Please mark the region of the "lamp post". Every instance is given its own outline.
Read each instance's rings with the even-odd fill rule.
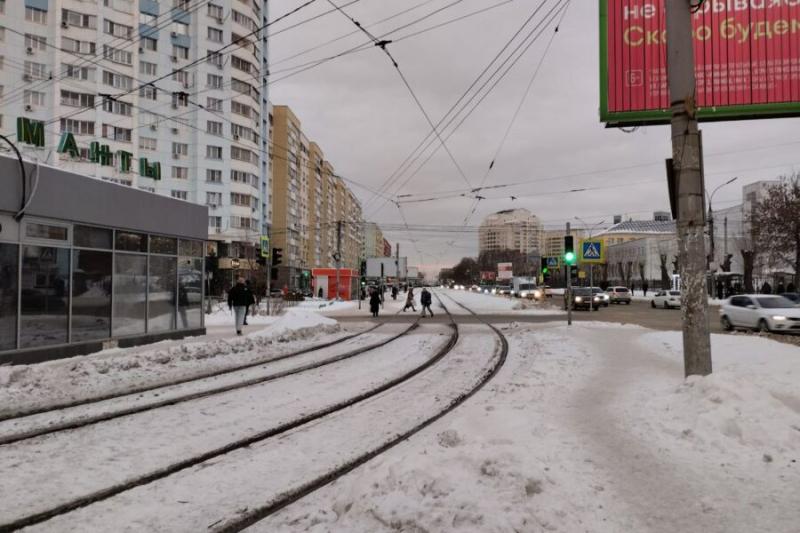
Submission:
[[[580,222],[584,225],[584,228],[589,227],[588,234],[589,232],[588,239],[591,240],[594,230],[599,226],[605,223],[605,219],[599,222],[592,226],[589,226],[584,220],[579,217],[575,216],[574,219]],[[589,278],[590,292],[590,312],[593,311],[593,267],[594,269],[593,262],[590,266]]]
[[[710,265],[715,259],[715,246],[714,223],[712,203],[714,195],[719,189],[736,181],[739,177],[733,177],[733,178],[715,188],[709,196],[706,190],[708,197],[708,213],[709,225],[710,243],[709,268],[710,270]]]

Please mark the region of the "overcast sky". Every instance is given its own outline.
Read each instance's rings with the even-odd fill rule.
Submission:
[[[561,227],[578,215],[591,224],[612,219],[613,214],[648,220],[654,210],[669,209],[663,161],[671,153],[668,126],[644,127],[630,134],[604,127],[598,119],[598,3],[587,0],[573,0],[530,93],[487,180],[486,185],[531,181],[527,185],[487,191],[467,225],[476,227],[485,214],[522,206],[537,215],[549,227]],[[388,57],[376,47],[347,55],[270,85],[271,102],[290,106],[301,120],[304,132],[319,144],[339,174],[377,191],[431,129]],[[485,12],[388,46],[430,118],[436,123],[519,28],[541,0],[512,0]],[[709,190],[737,175],[739,181],[720,190],[714,197],[714,208],[728,207],[741,200],[741,185],[800,169],[800,118],[704,124],[706,183]],[[446,143],[471,187],[480,185],[553,31],[549,28]],[[287,74],[280,70],[336,54],[367,41],[366,35],[358,33],[287,61],[280,60],[355,30],[354,24],[336,11],[273,37],[269,42],[273,81]],[[477,233],[436,233],[417,231],[386,231],[391,244],[400,243],[402,255],[431,275],[467,255],[477,255]],[[343,9],[377,36],[455,2],[454,0],[359,0]],[[445,150],[441,150],[397,194],[419,194],[421,199],[434,192],[467,189],[467,184]],[[430,202],[401,204],[410,225],[461,226],[472,208],[473,199],[457,197]],[[498,3],[502,0],[462,0],[434,15],[387,38],[396,38]],[[352,184],[369,220],[396,227],[404,222],[397,207]],[[312,6],[271,27],[271,33],[333,8],[326,0],[317,0]],[[272,19],[303,3],[295,0],[270,3]],[[410,12],[374,27],[369,24],[415,6]],[[387,196],[392,196],[410,172],[393,181]],[[573,189],[598,187],[602,190],[556,194]],[[559,0],[547,0],[543,13]],[[335,0],[339,6],[353,0]]]

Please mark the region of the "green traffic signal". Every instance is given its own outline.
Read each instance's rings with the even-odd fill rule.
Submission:
[[[542,274],[546,274],[549,273],[549,268],[545,267],[542,270]]]
[[[565,263],[569,265],[573,265],[575,262],[576,257],[574,252],[570,251],[569,251],[564,254]]]

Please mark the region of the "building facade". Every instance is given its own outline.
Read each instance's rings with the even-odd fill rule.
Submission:
[[[187,0],[160,2],[153,0],[27,0],[23,2],[0,2],[0,45],[0,132],[13,135],[18,117],[45,123],[43,148],[25,147],[25,158],[42,160],[62,169],[209,207],[208,225],[209,251],[220,257],[220,268],[231,268],[231,258],[254,259],[257,242],[269,223],[269,172],[267,156],[268,134],[267,92],[262,75],[267,63],[266,31],[262,38],[245,37],[267,22],[267,0],[192,3]],[[79,150],[78,156],[56,152],[63,133],[73,133]],[[107,154],[108,164],[97,164],[90,147],[93,141]],[[122,153],[130,154],[130,170],[121,164]]]
[[[364,224],[364,249],[362,255],[363,258],[376,257],[386,257],[383,234],[380,228],[376,223],[369,222]]]
[[[479,252],[517,251],[526,256],[539,253],[542,249],[543,228],[538,218],[526,209],[515,209],[498,212],[485,217],[479,228]]]
[[[277,268],[276,286],[307,291],[310,287],[310,272],[316,268],[332,268],[336,266],[336,253],[341,252],[341,268],[358,269],[363,252],[365,227],[360,202],[341,178],[337,176],[331,163],[326,160],[322,148],[306,136],[299,119],[288,106],[274,105],[271,114],[272,133],[271,160],[273,190],[271,198],[272,224],[270,234],[272,246],[283,250],[282,264]]]
[[[543,230],[543,256],[548,257],[561,257],[564,252],[564,238],[566,234],[565,229]],[[582,240],[587,236],[587,232],[582,229],[576,228],[571,228],[570,235],[572,235],[576,244]]]

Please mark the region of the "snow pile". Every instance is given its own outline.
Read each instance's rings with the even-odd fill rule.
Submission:
[[[228,326],[234,328],[235,318],[234,312],[226,307],[222,307],[214,310],[211,314],[206,314],[204,323],[206,327],[217,326]],[[248,324],[253,325],[269,325],[278,318],[275,316],[267,316],[265,310],[262,315],[261,310],[256,310],[255,308],[251,308],[252,313],[248,313],[247,320]]]
[[[144,347],[105,350],[94,354],[30,365],[0,367],[0,417],[22,410],[118,393],[135,388],[160,385],[262,360],[301,349],[321,340],[332,340],[344,334],[337,322],[313,312],[297,310],[273,319],[267,328],[245,336],[202,340],[167,341]]]
[[[560,311],[550,307],[550,302],[541,303],[528,300],[522,300],[506,296],[490,295],[466,291],[443,289],[443,293],[480,314],[487,313],[504,313],[538,315],[549,315],[564,314]],[[445,303],[451,311],[461,314],[448,300],[444,299]]]

